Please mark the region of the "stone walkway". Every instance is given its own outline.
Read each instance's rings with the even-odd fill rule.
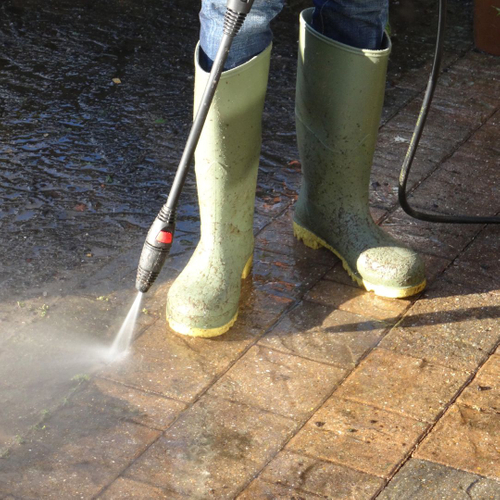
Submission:
[[[212,340],[184,338],[166,329],[163,309],[168,286],[188,258],[186,252],[174,251],[160,283],[146,296],[131,355],[123,361],[104,367],[97,351],[90,351],[86,339],[101,347],[110,340],[134,298],[133,281],[142,237],[127,251],[93,273],[78,273],[65,284],[47,284],[47,294],[18,305],[10,326],[25,314],[24,324],[6,331],[0,342],[1,371],[16,381],[3,386],[2,419],[10,425],[0,429],[0,499],[76,498],[129,499],[237,498],[242,499],[500,499],[500,229],[494,226],[429,224],[410,219],[397,205],[396,179],[418,113],[427,76],[424,70],[399,72],[393,67],[373,172],[371,201],[374,219],[388,232],[419,250],[426,261],[429,284],[424,294],[410,300],[381,299],[354,286],[337,259],[324,250],[312,251],[293,239],[291,224],[293,204],[300,181],[300,165],[288,150],[281,173],[266,168],[266,154],[281,154],[271,137],[264,147],[259,189],[267,194],[257,201],[255,262],[252,276],[245,281],[238,324],[226,335]],[[500,88],[500,59],[473,51],[469,44],[466,49],[449,49],[411,181],[411,204],[437,213],[500,214],[499,172]],[[283,98],[291,98],[292,83]],[[15,307],[6,301],[1,308]]]

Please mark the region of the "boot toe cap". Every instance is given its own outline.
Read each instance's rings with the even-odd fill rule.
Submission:
[[[179,333],[196,336],[214,336],[220,334],[214,332],[223,328],[234,320],[237,314],[240,290],[217,285],[217,283],[210,283],[202,277],[198,279],[186,279],[181,275],[172,285],[167,295],[166,314],[171,327]]]
[[[390,297],[405,297],[413,295],[424,289],[426,283],[424,263],[419,255],[411,249],[399,246],[371,248],[362,252],[357,261],[357,269],[364,285],[367,290],[372,290],[378,295]]]

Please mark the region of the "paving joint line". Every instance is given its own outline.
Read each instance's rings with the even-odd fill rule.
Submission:
[[[399,351],[382,347],[377,347],[377,348],[390,353],[397,354],[401,356],[405,356],[411,358],[415,360],[421,361],[428,365],[437,366],[442,368],[446,368],[448,370],[465,373],[473,373],[473,371],[454,367],[442,364],[439,362],[431,361],[426,358],[417,357],[412,354],[404,353],[400,353]],[[470,347],[474,347],[473,345],[462,341],[463,344]],[[481,349],[477,349],[478,351]]]
[[[339,399],[341,399],[366,406],[395,415],[400,417],[409,419],[414,421],[420,423],[427,425],[431,425],[432,421],[423,420],[408,414],[398,412],[398,411],[391,408],[387,408],[383,407],[377,405],[372,402],[368,402],[361,400],[363,399],[358,399],[354,397],[343,395],[345,396],[339,396]]]
[[[123,470],[118,472],[113,479],[111,479],[109,483],[103,486],[91,499],[96,499],[104,493],[117,479],[121,477],[124,471]],[[138,454],[137,457],[133,458],[125,470],[135,463],[135,461],[152,447],[155,443],[159,441],[163,435],[163,432],[159,432],[159,434],[150,444],[145,447],[143,451]]]
[[[288,489],[309,495],[313,497],[314,498],[319,498],[323,499],[328,498],[323,495],[318,494],[299,487],[292,487],[280,482],[276,483],[273,483],[272,481],[264,479],[265,478],[259,478],[261,481],[269,485],[274,486],[278,485]],[[302,497],[296,497],[292,496],[289,500],[301,500]],[[239,495],[243,492],[241,492],[237,494]],[[237,498],[236,496],[235,499]]]
[[[292,449],[286,450],[286,451],[300,457],[306,457],[311,459],[318,460],[328,463],[340,466],[350,470],[358,472],[369,475],[369,476],[378,478],[383,480],[387,478],[387,476],[379,475],[372,472],[368,472],[360,468],[357,468],[353,466],[347,465],[339,461],[333,459],[315,456],[306,452],[298,452]]]
[[[142,393],[148,395],[160,397],[167,400],[180,403],[187,405],[188,403],[179,399],[177,399],[155,391],[146,389],[114,379],[111,377],[109,377],[97,374],[92,379],[98,379],[113,383]]]
[[[135,479],[127,478],[126,477],[122,479],[127,479],[144,485],[160,489],[162,492],[166,493],[170,493],[182,496],[182,497],[189,498],[182,493],[177,492],[164,486],[162,486],[139,479],[133,478]],[[106,488],[101,491],[95,495],[91,497],[92,499],[93,500],[98,498],[108,489]],[[117,478],[108,486],[111,486],[118,478]]]
[[[323,366],[328,367],[332,367],[344,370],[351,369],[344,366],[337,364],[333,362],[329,362],[315,359],[299,354],[295,353],[287,352],[278,348],[268,346],[264,344],[258,344],[259,348],[268,349],[281,354],[293,357],[323,365]]]

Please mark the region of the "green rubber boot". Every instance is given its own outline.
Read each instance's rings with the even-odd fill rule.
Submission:
[[[303,179],[294,217],[294,235],[308,246],[314,248],[326,247],[341,259],[346,270],[357,283],[381,296],[398,298],[410,296],[423,290],[426,283],[423,263],[417,253],[401,244],[385,233],[374,223],[369,213],[369,179],[383,103],[387,64],[391,46],[390,40],[385,35],[382,50],[365,50],[354,48],[332,40],[315,31],[311,26],[312,8],[301,13],[296,102],[297,139],[302,165]]]
[[[253,220],[256,184],[261,143],[261,122],[268,77],[271,45],[266,50],[242,65],[223,73],[221,78],[195,154],[195,167],[201,224],[201,238],[188,264],[172,285],[167,296],[166,314],[171,329],[181,334],[203,337],[213,337],[225,333],[236,322],[241,288],[241,279],[246,277],[250,272],[254,247]],[[208,75],[198,64],[198,49],[195,56],[195,110],[204,91]]]

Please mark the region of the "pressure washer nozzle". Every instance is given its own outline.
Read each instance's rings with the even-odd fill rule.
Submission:
[[[164,206],[154,221],[147,235],[140,258],[136,280],[136,289],[140,292],[144,293],[148,291],[158,276],[164,264],[172,246],[175,229],[175,214],[170,208]]]

